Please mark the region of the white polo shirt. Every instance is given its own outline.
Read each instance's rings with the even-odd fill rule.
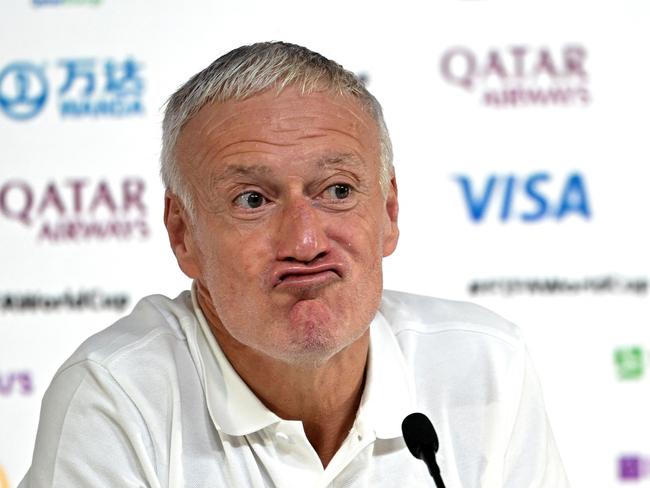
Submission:
[[[186,291],[173,300],[157,295],[142,299],[128,316],[86,341],[58,371],[44,397],[32,466],[18,488],[49,487],[433,487],[425,465],[408,453],[401,435],[401,420],[412,411],[421,411],[431,418],[440,439],[438,462],[447,487],[563,488],[568,485],[544,411],[540,389],[517,328],[494,314],[475,305],[386,291],[370,330],[370,351],[365,389],[351,433],[325,469],[307,439],[300,421],[284,421],[264,406],[231,367],[214,338],[193,294]]]

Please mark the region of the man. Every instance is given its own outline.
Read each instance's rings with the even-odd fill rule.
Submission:
[[[229,487],[432,486],[426,467],[406,450],[400,427],[405,416],[414,411],[426,412],[437,428],[441,444],[438,459],[447,487],[559,487],[568,486],[544,412],[539,388],[517,329],[492,313],[472,305],[382,291],[382,258],[394,252],[398,238],[397,188],[391,161],[391,147],[379,104],[356,77],[333,62],[302,47],[283,43],[262,43],[235,49],[192,78],[169,99],[163,126],[162,176],[167,187],[164,218],[171,245],[181,270],[194,281],[193,288],[173,300],[157,295],[143,299],[131,314],[89,340],[61,367],[45,396],[33,464],[20,486]]]

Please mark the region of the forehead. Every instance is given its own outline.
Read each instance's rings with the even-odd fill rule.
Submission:
[[[279,93],[268,91],[241,101],[231,101],[207,104],[182,128],[176,147],[177,159],[185,171],[200,171],[207,166],[212,167],[235,163],[239,164],[284,161],[295,163],[308,160],[322,161],[344,153],[351,160],[376,163],[378,159],[378,127],[372,116],[363,109],[359,101],[350,96],[340,96],[327,91],[302,94],[292,86]]]

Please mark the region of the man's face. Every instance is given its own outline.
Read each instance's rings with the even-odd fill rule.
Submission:
[[[379,185],[379,158],[378,129],[372,117],[363,111],[356,100],[322,91],[304,96],[291,86],[278,95],[274,90],[244,100],[206,105],[184,126],[177,144],[177,158],[195,199],[194,223],[183,217],[183,239],[178,239],[178,227],[166,219],[175,252],[184,272],[198,281],[199,288],[209,295],[208,305],[220,323],[216,324],[240,344],[282,361],[293,363],[305,361],[321,363],[364,335],[379,305],[382,286],[382,258],[392,253],[397,243],[397,199],[394,179],[385,197]],[[179,204],[173,195],[167,202],[168,209]]]

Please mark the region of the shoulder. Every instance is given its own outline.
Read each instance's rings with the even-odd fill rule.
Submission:
[[[174,299],[159,295],[152,295],[142,298],[130,313],[105,329],[87,339],[60,368],[57,375],[75,366],[91,363],[109,370],[137,357],[140,364],[146,364],[146,358],[153,353],[157,354],[167,348],[183,347],[186,342],[185,326],[193,317],[189,292],[184,292]]]
[[[520,346],[522,342],[521,331],[517,326],[495,313],[479,305],[473,303],[443,299],[389,290],[384,290],[380,307],[380,313],[384,316],[394,333],[397,337],[410,335],[427,336],[451,335],[476,336],[488,341],[503,342],[514,347]]]
[[[477,418],[487,413],[486,407],[498,400],[506,418],[515,414],[511,411],[518,405],[527,368],[525,345],[518,327],[491,311],[472,303],[440,299],[398,292],[387,291],[384,295],[380,312],[391,330],[413,382],[419,405],[436,419],[451,411],[466,412],[469,407]]]
[[[175,376],[189,356],[183,325],[190,322],[192,311],[187,305],[185,293],[174,300],[158,295],[146,297],[139,301],[130,314],[86,340],[58,370],[44,395],[32,465],[25,478],[25,484],[44,486],[122,486],[126,475],[140,486],[152,486],[158,482],[153,477],[162,472],[157,459],[166,459],[164,448],[166,440],[170,438],[171,421],[177,401]]]
[[[176,405],[181,376],[193,390],[200,392],[199,381],[188,344],[188,334],[195,328],[196,320],[193,313],[189,293],[185,292],[174,299],[155,294],[141,299],[130,313],[105,329],[87,339],[57,371],[45,393],[41,411],[47,413],[47,422],[43,422],[43,413],[39,426],[48,440],[52,432],[58,432],[51,441],[58,443],[58,436],[74,444],[89,425],[94,424],[98,430],[119,428],[123,435],[145,439],[150,445],[152,436],[166,432],[165,419],[169,417],[169,409]],[[144,451],[150,452],[150,447],[144,447]]]

